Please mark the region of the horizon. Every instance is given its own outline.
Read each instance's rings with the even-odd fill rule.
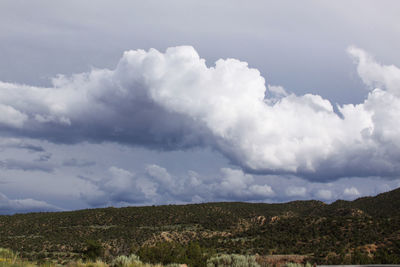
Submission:
[[[374,198],[384,194],[392,192],[400,189],[400,187],[387,191],[383,192],[373,195],[362,196],[352,200],[339,199],[329,202],[324,201],[315,199],[297,200],[292,200],[284,202],[260,202],[238,201],[231,201],[209,202],[202,202],[194,203],[196,202],[184,203],[179,203],[147,205],[140,205],[118,206],[91,207],[82,209],[68,210],[53,210],[45,211],[47,210],[39,211],[30,211],[19,213],[8,213],[10,214],[4,213],[0,214],[0,216],[10,216],[17,215],[43,213],[53,213],[76,212],[89,210],[110,209],[137,208],[157,207],[172,206],[202,205],[217,204],[223,204],[227,203],[232,204],[238,203],[245,204],[263,204],[267,205],[282,204],[289,204],[295,202],[308,202],[313,201],[320,202],[328,206],[333,205],[337,202],[353,202],[361,199],[370,198]]]

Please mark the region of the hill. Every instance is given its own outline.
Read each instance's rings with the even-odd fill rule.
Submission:
[[[319,201],[299,201],[277,204],[231,202],[182,205],[173,205],[142,207],[106,208],[63,212],[19,214],[8,216],[0,216],[0,246],[18,251],[27,259],[55,258],[65,260],[80,256],[87,250],[88,242],[94,242],[103,248],[103,256],[111,258],[117,255],[135,253],[151,260],[152,252],[163,247],[168,249],[172,247],[197,245],[214,253],[231,253],[268,255],[291,254],[303,255],[310,261],[320,263],[342,264],[347,263],[400,263],[400,188],[374,197],[366,197],[351,201],[340,200],[328,205]]]

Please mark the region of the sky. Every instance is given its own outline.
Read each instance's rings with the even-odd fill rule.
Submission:
[[[4,0],[0,2],[0,215],[37,211],[59,211],[112,206],[180,204],[222,201],[275,202],[315,199],[330,203],[338,199],[352,200],[364,196],[374,195],[400,187],[400,39],[400,1],[347,0],[343,1],[244,1],[228,0],[206,1],[176,0],[150,1]]]

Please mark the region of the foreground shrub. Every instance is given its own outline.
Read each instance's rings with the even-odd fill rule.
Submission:
[[[136,266],[142,263],[137,255],[133,254],[132,254],[128,256],[123,255],[118,257],[114,259],[111,265],[117,267],[121,267]]]
[[[80,261],[76,262],[71,262],[73,263],[68,264],[69,266],[80,267],[108,267],[108,266],[105,262],[98,260],[94,261],[96,262],[84,262]],[[55,267],[54,265],[52,266],[48,266],[51,267]]]
[[[14,253],[14,252],[8,249],[2,248],[0,248],[0,266],[4,266],[8,264],[10,264],[15,265],[17,261],[18,257],[18,253]]]
[[[226,255],[228,254],[221,254],[223,255],[219,255],[211,257],[207,262],[207,267],[222,267],[226,266],[243,267],[260,267],[260,266],[256,261],[256,260],[255,256],[242,255],[234,254]]]
[[[114,259],[110,266],[117,267],[161,267],[164,265],[158,264],[155,265],[147,263],[143,263],[137,255],[133,254],[132,254],[128,256],[121,255]],[[166,265],[163,266],[168,267],[181,267],[181,264],[173,263]]]

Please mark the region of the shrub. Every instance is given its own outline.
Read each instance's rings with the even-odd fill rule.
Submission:
[[[141,263],[142,263],[137,255],[133,254],[132,254],[128,256],[121,255],[123,256],[118,256],[118,257],[114,259],[111,265],[113,266],[120,267],[125,267],[130,266],[135,264],[138,265]]]
[[[207,262],[207,267],[222,267],[226,266],[243,267],[260,267],[260,266],[256,261],[256,260],[255,256],[242,255],[234,254],[226,255],[228,254],[222,254],[224,255],[219,255],[211,257]]]
[[[138,254],[141,260],[145,262],[154,263],[160,263],[165,265],[175,263],[184,263],[192,267],[205,267],[207,258],[205,249],[201,248],[195,241],[185,245],[169,242],[156,243],[158,244],[151,246],[143,246],[138,250]]]
[[[0,261],[3,262],[8,263],[15,264],[15,263],[18,258],[18,253],[15,253],[11,250],[10,249],[0,248]]]
[[[103,252],[103,250],[102,245],[98,242],[94,240],[87,240],[86,243],[86,248],[83,252],[87,259],[89,259],[93,261],[97,260],[98,258],[102,256]]]

